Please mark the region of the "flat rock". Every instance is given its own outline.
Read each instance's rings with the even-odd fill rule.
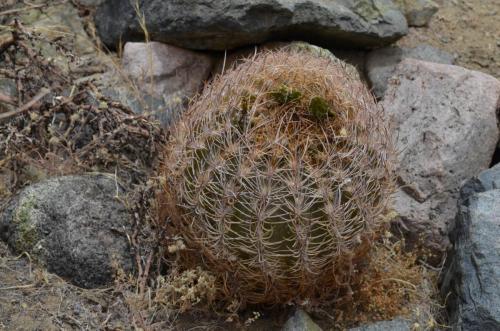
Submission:
[[[500,82],[491,76],[452,65],[437,64],[410,59],[406,59],[398,66],[396,74],[385,95],[382,104],[395,130],[396,146],[399,151],[398,181],[400,186],[395,196],[395,209],[399,216],[400,230],[413,242],[421,243],[438,256],[447,249],[449,243],[447,235],[452,228],[457,209],[456,202],[460,188],[464,182],[489,166],[499,137],[496,113],[500,96]]]
[[[372,47],[390,44],[407,33],[406,19],[391,0],[258,0],[249,1],[245,0],[139,0],[139,7],[144,16],[149,36],[153,40],[189,49],[204,50],[223,50],[261,43],[271,40],[301,40],[324,46],[333,46],[346,45],[360,47]],[[98,32],[103,42],[110,48],[116,48],[120,41],[144,41],[144,32],[140,26],[136,11],[129,1],[107,0],[97,10],[95,19]]]
[[[189,99],[199,92],[204,83],[208,78],[214,64],[214,59],[210,55],[156,42],[145,43],[137,42],[127,42],[124,47],[122,59],[122,66],[124,71],[135,83],[143,95],[150,96],[162,101],[162,110],[157,113],[157,117],[165,126],[183,111]]]
[[[45,59],[56,65],[64,72],[82,69],[83,67],[96,65],[98,58],[96,48],[93,42],[86,33],[83,21],[79,16],[77,8],[69,2],[63,2],[40,8],[35,7],[31,8],[28,6],[19,11],[16,17],[26,29],[35,31],[44,39],[35,39],[31,42],[37,52]],[[59,49],[52,41],[58,40],[71,50],[71,57]]]
[[[450,326],[456,331],[469,331],[500,330],[500,288],[498,284],[500,277],[500,189],[494,189],[470,195],[468,191],[462,198],[456,220],[456,227],[451,236],[453,247],[449,253],[449,258],[445,270],[445,274],[442,284],[442,296],[447,298],[447,306],[450,318]]]
[[[412,48],[400,47],[392,46],[372,51],[367,54],[365,66],[368,80],[373,92],[377,98],[382,98],[386,91],[390,78],[395,74],[397,65],[404,59],[409,58],[430,62],[448,64],[453,64],[454,58],[452,55],[444,51],[426,44],[422,44]]]
[[[115,267],[120,268],[126,273],[132,272],[134,267],[126,232],[131,233],[131,218],[124,205],[117,198],[117,194],[124,193],[112,175],[98,174],[89,174],[79,176],[68,176],[50,179],[27,187],[11,200],[6,209],[0,216],[0,238],[7,242],[17,253],[28,252],[30,256],[43,265],[51,272],[69,280],[80,287],[93,288],[109,284],[114,279]]]

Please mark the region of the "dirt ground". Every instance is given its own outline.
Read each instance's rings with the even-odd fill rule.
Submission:
[[[128,311],[125,305],[118,297],[110,295],[113,289],[87,290],[81,289],[71,285],[58,277],[32,265],[28,255],[18,256],[12,255],[4,244],[0,241],[0,330],[24,330],[28,331],[37,330],[78,330],[127,329],[127,317]]]
[[[142,329],[138,326],[130,323],[130,309],[122,295],[118,295],[113,288],[91,291],[78,288],[32,264],[28,256],[14,256],[4,244],[0,242],[0,330],[119,330]],[[441,7],[427,28],[411,28],[409,34],[396,44],[403,46],[414,46],[424,43],[440,48],[456,56],[456,64],[471,69],[481,71],[500,78],[500,0],[435,0]],[[196,329],[218,329],[213,325],[199,325]],[[5,15],[0,4],[0,19]],[[12,0],[7,0],[7,2],[16,3]]]
[[[500,79],[500,1],[496,0],[435,0],[440,6],[440,10],[432,19],[428,28],[410,28],[409,34],[397,42],[402,46],[415,46],[419,44],[426,43],[444,50],[455,56],[457,65],[487,73]]]

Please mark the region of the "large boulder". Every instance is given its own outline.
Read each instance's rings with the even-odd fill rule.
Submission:
[[[406,59],[399,65],[394,79],[391,83],[382,103],[387,115],[394,125],[397,148],[400,152],[399,156],[398,179],[400,187],[395,196],[395,209],[399,215],[398,223],[402,232],[409,238],[409,242],[419,242],[429,249],[439,257],[449,246],[448,234],[453,225],[457,209],[456,202],[459,189],[465,180],[470,178],[489,166],[499,135],[496,113],[500,96],[500,81],[485,74],[450,65],[437,64],[410,59]]]
[[[396,71],[397,65],[407,58],[411,58],[430,62],[446,64],[453,64],[454,58],[452,55],[444,51],[425,44],[410,48],[393,46],[374,50],[368,53],[365,66],[368,80],[372,88],[373,92],[377,98],[382,98],[386,91],[390,79]]]
[[[496,189],[500,181],[500,165],[494,169],[490,169],[467,183],[462,190],[461,195],[459,209],[456,220],[456,227],[451,236],[453,247],[450,251],[442,284],[442,295],[447,298],[450,321],[453,330],[461,331],[500,330],[500,287],[498,283],[500,279],[500,189]]]
[[[260,43],[273,39],[282,40],[303,40],[325,46],[337,46],[341,44],[354,46],[367,47],[388,45],[407,33],[407,23],[403,15],[390,0],[331,0],[327,1],[319,0],[193,0],[139,0],[139,11],[144,18],[150,39],[186,48],[200,50],[222,50]],[[102,41],[111,48],[116,48],[120,41],[144,41],[144,32],[139,23],[137,10],[129,1],[115,0],[106,0],[98,9],[96,15],[96,25]]]
[[[50,179],[27,187],[11,200],[6,209],[0,216],[0,238],[7,242],[17,253],[28,252],[30,256],[46,267],[49,271],[68,279],[76,285],[87,288],[98,287],[110,283],[116,271],[120,269],[126,273],[133,272],[134,265],[126,233],[131,233],[131,218],[125,207],[118,197],[123,191],[113,175],[90,174],[78,176],[69,176]]]
[[[156,115],[159,120],[165,125],[171,122],[177,115],[181,113],[190,98],[198,92],[208,78],[215,60],[210,55],[156,42],[145,43],[139,42],[130,42],[125,44],[122,59],[123,70],[135,83],[143,95],[150,95],[162,101],[164,105]]]

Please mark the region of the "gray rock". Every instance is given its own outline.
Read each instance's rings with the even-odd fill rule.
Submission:
[[[127,77],[126,73],[122,70],[111,67],[108,67],[108,71],[102,74],[95,75],[92,79],[102,94],[111,100],[118,102],[125,106],[130,108],[134,113],[147,115],[152,114],[161,121],[163,126],[168,126],[172,121],[171,114],[181,113],[184,109],[184,104],[177,102],[173,104],[166,105],[163,99],[147,92],[144,92],[135,87],[135,83]]]
[[[432,17],[436,14],[439,9],[439,7],[434,1],[430,0],[396,0],[395,2],[401,9],[404,13],[407,20],[409,26],[417,27],[426,26],[428,25]]]
[[[179,113],[184,109],[184,105],[172,102],[167,102],[161,97],[144,93],[134,88],[133,84],[117,63],[116,59],[98,50],[85,30],[83,20],[79,17],[77,9],[72,3],[68,2],[55,6],[23,10],[19,14],[19,19],[26,27],[38,31],[45,39],[33,41],[36,50],[40,52],[45,59],[49,59],[65,73],[72,71],[78,74],[81,78],[76,82],[91,81],[98,87],[99,93],[130,108],[137,113],[153,112],[166,125],[170,123],[170,114]],[[71,50],[71,56],[51,42],[45,42],[61,38],[65,46]],[[92,5],[98,4],[99,0],[82,0],[81,4]],[[4,82],[0,81],[0,90]]]
[[[365,67],[367,51],[359,50],[337,49],[334,48],[330,50],[334,55],[343,61],[351,65],[357,69],[360,79],[368,86],[368,81],[366,75],[366,67]]]
[[[126,233],[131,233],[131,218],[123,204],[117,199],[116,195],[122,193],[120,186],[112,175],[98,174],[89,174],[80,176],[68,176],[46,180],[25,188],[16,197],[12,199],[0,218],[0,237],[5,241],[18,253],[26,251],[51,272],[68,279],[76,285],[87,288],[93,288],[108,284],[113,280],[115,265],[128,273],[133,271],[133,263]]]
[[[390,79],[394,74],[397,66],[403,59],[410,58],[431,62],[447,64],[453,64],[454,60],[453,56],[446,52],[428,45],[422,44],[413,48],[395,47],[396,46],[379,49],[369,52],[366,58],[366,69],[367,77],[373,92],[377,98],[382,98],[386,90]]]
[[[449,243],[447,237],[449,231],[453,226],[459,189],[465,181],[489,166],[499,135],[497,124],[496,112],[500,95],[500,82],[492,76],[455,66],[425,62],[407,58],[398,66],[396,75],[384,97],[382,104],[395,129],[396,147],[399,151],[398,181],[400,186],[395,196],[395,210],[400,214],[399,223],[403,232],[408,236],[409,242],[419,242],[438,255],[446,250]]]
[[[162,127],[167,127],[174,122],[178,115],[184,111],[186,106],[185,100],[179,95],[173,94],[166,98],[155,93],[146,86],[140,85],[129,77],[123,68],[110,65],[106,65],[107,71],[101,74],[98,74],[83,78],[92,80],[94,84],[102,94],[111,100],[119,103],[129,108],[136,114],[149,115],[161,122]]]
[[[66,2],[56,5],[47,6],[43,8],[26,9],[19,12],[18,20],[26,27],[38,32],[44,38],[33,41],[33,45],[43,58],[58,66],[64,72],[79,69],[88,65],[92,66],[97,64],[98,57],[95,45],[85,30],[83,20],[79,17],[77,8],[69,2]],[[59,40],[72,52],[70,57],[63,51],[50,41]]]
[[[343,45],[370,47],[390,44],[407,33],[407,23],[403,15],[390,0],[252,0],[221,0],[217,1],[207,0],[139,0],[139,6],[144,15],[151,40],[163,42],[185,48],[201,50],[222,50],[261,43],[271,40],[302,40],[324,46]],[[96,25],[102,41],[111,48],[115,48],[120,41],[144,41],[144,34],[139,24],[136,11],[128,1],[116,0],[106,0],[98,9],[96,15]]]
[[[447,300],[451,326],[453,330],[462,331],[500,330],[500,288],[499,284],[500,276],[500,190],[496,189],[474,194],[462,199],[456,221],[456,227],[450,238],[454,246],[450,252],[445,274],[442,284],[442,294]]]
[[[474,194],[491,190],[500,189],[500,164],[498,164],[493,167],[484,171],[482,171],[479,175],[472,178],[461,188],[460,195],[461,200],[464,201]]]
[[[146,96],[151,96],[162,101],[160,111],[156,117],[164,124],[168,124],[177,115],[181,113],[190,98],[199,92],[204,83],[208,78],[215,60],[210,55],[156,42],[144,43],[129,42],[125,44],[122,60],[123,70],[135,83],[141,93]]]
[[[287,321],[283,327],[281,331],[323,331],[311,318],[308,314],[301,309],[297,309],[291,317]]]
[[[382,321],[350,329],[349,331],[411,331],[411,322],[401,319],[395,319],[390,321]]]

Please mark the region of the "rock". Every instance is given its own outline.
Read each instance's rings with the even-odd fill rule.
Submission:
[[[111,100],[118,102],[123,105],[130,108],[134,113],[141,114],[153,114],[157,119],[161,121],[164,126],[168,126],[171,122],[170,114],[181,113],[184,109],[184,105],[180,102],[176,102],[172,104],[166,105],[163,99],[156,97],[148,92],[140,91],[122,69],[109,67],[107,72],[93,76],[94,83],[102,94]]]
[[[41,8],[20,10],[18,19],[26,27],[41,34],[44,39],[35,41],[34,44],[44,59],[55,64],[64,72],[91,65],[95,65],[98,58],[96,48],[94,44],[86,33],[82,19],[78,16],[78,11],[70,2],[62,2],[64,3],[55,4]],[[60,40],[67,48],[71,50],[71,57],[59,49],[51,42],[55,40]]]
[[[387,88],[389,80],[395,72],[396,67],[403,59],[410,58],[431,62],[447,64],[453,64],[454,60],[453,56],[441,50],[428,45],[422,44],[414,48],[394,47],[396,46],[379,49],[369,52],[366,58],[366,69],[367,77],[373,92],[377,98],[382,98]]]
[[[357,69],[360,79],[368,86],[368,81],[366,75],[366,69],[365,65],[367,52],[362,50],[358,50],[338,49],[335,48],[330,51],[341,60],[349,64]]]
[[[404,13],[407,20],[409,26],[418,27],[427,26],[434,15],[439,10],[439,6],[435,2],[431,0],[395,0],[396,3],[401,9]]]
[[[42,54],[43,58],[53,62],[64,73],[71,71],[81,77],[77,82],[92,81],[101,94],[128,107],[137,113],[142,114],[153,111],[166,126],[170,123],[170,114],[182,112],[184,105],[180,102],[174,102],[173,98],[166,100],[160,96],[151,95],[147,93],[141,93],[137,90],[117,63],[117,59],[107,55],[97,49],[85,30],[83,21],[79,16],[75,6],[69,3],[54,4],[43,9],[37,8],[20,11],[19,18],[23,25],[40,33],[44,39],[34,41],[35,49]],[[100,0],[81,0],[80,4],[94,6]],[[62,49],[55,44],[47,41],[59,40],[66,48]],[[70,57],[66,49],[71,50]],[[0,81],[0,90],[4,84]]]
[[[323,331],[311,318],[308,314],[301,309],[297,309],[293,315],[289,318],[283,327],[281,331]]]
[[[68,176],[50,179],[27,187],[11,200],[4,212],[0,217],[0,238],[7,242],[18,253],[27,252],[51,272],[68,279],[73,283],[83,288],[93,288],[108,284],[112,281],[115,273],[115,265],[127,273],[133,272],[133,263],[126,233],[131,233],[131,218],[123,204],[115,196],[123,192],[113,175],[98,174],[94,173],[80,176]]]
[[[219,1],[205,0],[178,0],[174,1],[154,0],[140,0],[139,5],[145,19],[149,35],[152,40],[191,49],[202,50],[223,50],[261,43],[271,40],[302,40],[324,46],[343,45],[362,47],[370,47],[390,44],[407,33],[407,23],[403,15],[390,0],[337,0],[333,1],[307,0],[223,0]],[[144,34],[139,24],[136,11],[129,1],[107,0],[97,10],[95,22],[98,32],[103,42],[110,48],[116,48],[120,41],[144,41]]]
[[[407,58],[398,66],[395,78],[391,83],[384,97],[382,104],[395,129],[396,145],[399,155],[398,179],[400,186],[395,196],[395,209],[399,216],[400,229],[407,237],[410,243],[421,243],[439,257],[447,248],[449,243],[447,236],[453,225],[457,208],[456,201],[462,183],[489,166],[499,135],[496,113],[500,96],[500,82],[491,76],[456,66],[425,62]]]
[[[350,329],[348,331],[407,331],[411,330],[411,322],[398,318],[390,321],[382,321]]]
[[[162,123],[167,124],[172,120],[173,114],[179,114],[187,103],[188,99],[194,96],[200,89],[208,78],[214,63],[213,58],[209,55],[184,49],[177,47],[156,42],[144,43],[129,42],[125,44],[122,60],[123,70],[136,84],[142,93],[163,101],[162,103],[168,110],[158,114],[158,118]]]
[[[498,284],[500,277],[500,189],[494,189],[472,194],[468,192],[462,196],[456,221],[456,227],[451,236],[453,247],[449,253],[449,259],[445,268],[445,275],[442,282],[442,296],[447,298],[447,305],[450,319],[449,323],[453,330],[462,331],[500,330],[500,288]],[[491,183],[482,182],[487,188]],[[498,169],[495,169],[496,175],[498,181]],[[485,176],[490,178],[491,172]]]
[[[461,188],[460,193],[461,200],[464,201],[474,194],[491,190],[500,189],[500,164],[498,164],[493,167],[484,171],[482,171],[479,175],[472,178]]]

